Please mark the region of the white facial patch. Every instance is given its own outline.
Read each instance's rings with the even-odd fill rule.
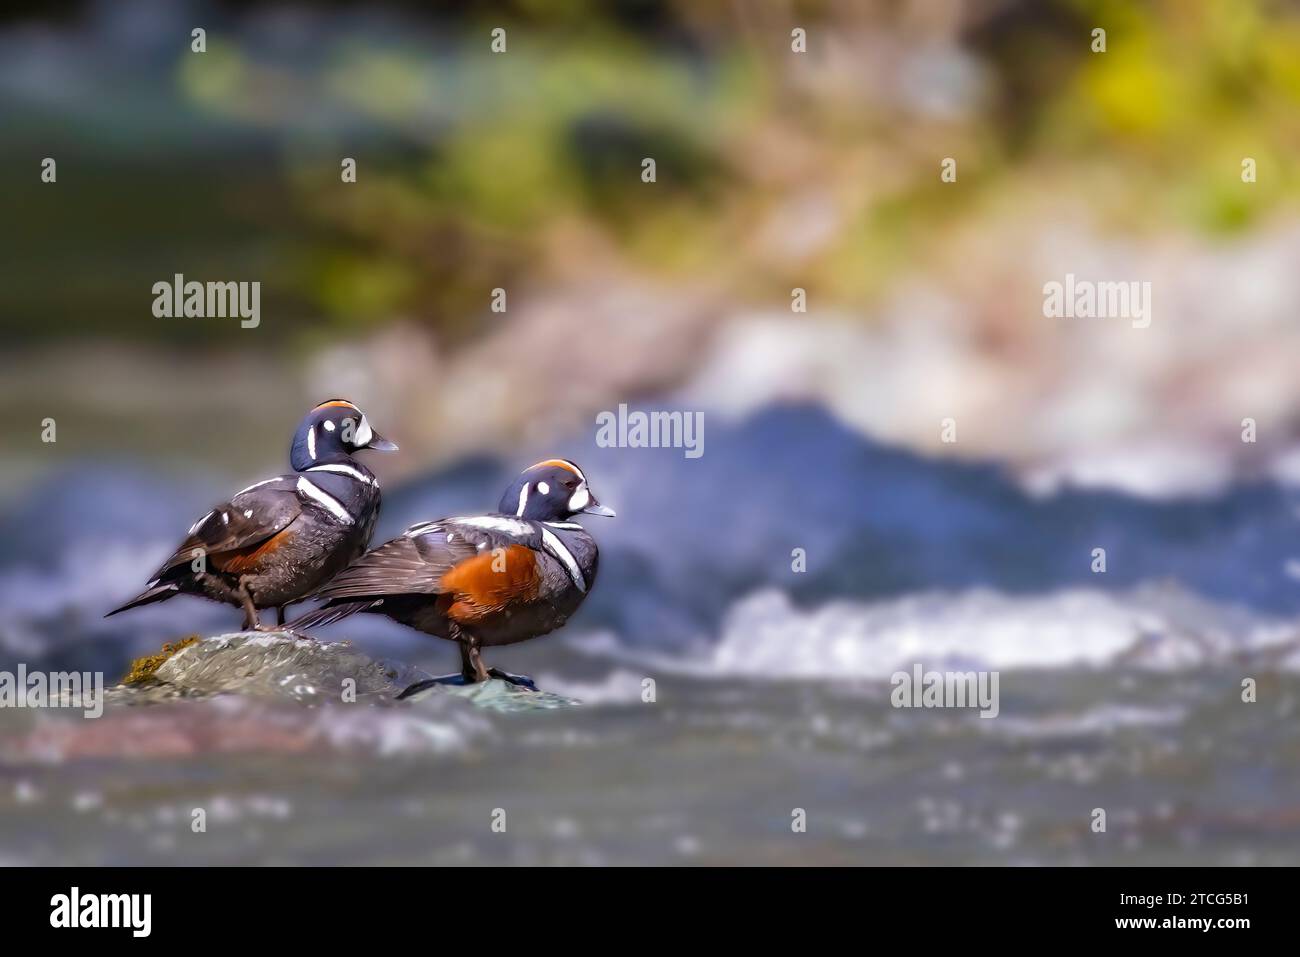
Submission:
[[[549,484],[545,482],[539,482],[537,486],[538,491],[543,495],[549,494],[550,488]]]
[[[524,513],[530,492],[531,484],[526,482],[521,488],[518,500],[516,516],[522,517]],[[541,483],[538,489],[544,492],[544,483]]]
[[[373,440],[373,431],[366,416],[362,413],[355,437],[355,444],[359,447],[365,447]]]
[[[579,512],[590,504],[591,497],[584,481],[573,494],[570,499],[568,505],[569,512]]]
[[[327,420],[323,422],[323,426],[327,432],[332,432],[335,430],[336,426],[332,420]]]

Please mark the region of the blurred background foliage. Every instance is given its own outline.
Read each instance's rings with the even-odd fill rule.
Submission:
[[[1284,358],[1300,346],[1296,163],[1300,142],[1300,6],[1269,0],[966,0],[691,2],[687,0],[328,3],[87,0],[6,6],[0,14],[0,157],[7,222],[0,399],[13,412],[0,495],[80,455],[219,467],[247,476],[278,463],[284,434],[306,406],[340,392],[360,401],[404,441],[395,474],[589,432],[596,411],[667,396],[738,415],[790,397],[819,403],[867,437],[940,455],[933,422],[960,410],[965,423],[959,454],[1133,484],[1169,486],[1237,467],[1241,416],[1272,424],[1271,456],[1300,438],[1300,387]],[[1069,271],[1096,278],[1152,280],[1161,318],[1148,336],[1121,338],[1115,326],[1043,322],[1041,288]],[[262,323],[252,332],[222,319],[155,319],[152,285],[179,272],[189,279],[260,281]],[[29,422],[58,418],[61,443],[35,445]],[[45,156],[59,161],[56,187],[38,180]],[[957,159],[958,182],[940,181],[943,158]],[[807,290],[808,313],[790,312],[794,288]],[[357,160],[357,183],[341,182],[342,158]],[[206,29],[207,52],[190,52],[191,30]],[[1258,182],[1242,184],[1245,156],[1258,162]],[[491,52],[494,28],[506,29],[507,53]],[[793,29],[806,30],[807,53],[791,52]],[[491,311],[495,288],[508,291],[508,312]],[[657,182],[641,181],[644,158],[655,159]],[[1095,27],[1106,29],[1106,52],[1092,52]],[[1212,447],[1217,464],[1185,465]]]
[[[590,262],[675,282],[705,275],[734,301],[784,301],[795,284],[865,316],[903,263],[942,252],[941,237],[1048,190],[1071,190],[1108,226],[1137,233],[1170,229],[1229,235],[1295,204],[1300,128],[1300,15],[1294,4],[1214,0],[1167,2],[801,3],[563,2],[318,5],[122,3],[8,4],[4,10],[3,154],[10,232],[3,320],[9,343],[99,335],[265,349],[265,336],[240,341],[218,323],[154,320],[148,287],[163,276],[262,278],[267,337],[309,344],[399,318],[427,326],[453,346],[491,324],[490,289],[541,286]],[[58,191],[30,189],[36,158],[59,158]],[[958,156],[962,190],[937,189],[941,157]],[[1259,160],[1259,183],[1242,191],[1235,171],[1246,154]],[[207,54],[189,52],[190,24],[208,29]],[[341,187],[340,157],[358,159],[358,183]],[[809,30],[807,55],[790,54],[791,27]],[[1089,31],[1106,23],[1108,52],[1091,53]],[[507,55],[489,52],[493,27],[507,29]],[[640,160],[655,157],[659,182],[640,183]]]

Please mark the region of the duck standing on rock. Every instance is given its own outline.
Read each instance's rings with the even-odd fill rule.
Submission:
[[[351,457],[360,450],[396,451],[398,446],[375,433],[364,413],[350,401],[335,399],[316,406],[301,423],[291,445],[290,463],[295,472],[256,483],[207,513],[191,528],[188,536],[153,576],[145,591],[106,616],[187,593],[243,608],[245,629],[265,630],[259,621],[259,609],[276,608],[278,624],[283,625],[285,605],[302,600],[363,553],[368,545],[382,501],[376,476]]]
[[[330,623],[359,612],[381,614],[430,635],[454,641],[459,645],[464,681],[471,683],[494,677],[530,687],[530,680],[483,666],[481,647],[512,644],[546,634],[563,625],[582,603],[595,582],[599,553],[594,539],[572,517],[580,514],[615,515],[593,498],[584,474],[571,460],[549,459],[527,468],[506,491],[495,514],[444,519],[412,526],[401,536],[368,552],[317,592],[326,604],[290,623],[296,628]],[[402,692],[404,698],[424,686],[419,685]]]

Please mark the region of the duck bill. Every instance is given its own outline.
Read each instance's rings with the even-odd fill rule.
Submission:
[[[616,517],[616,512],[612,509],[593,501],[589,505],[582,509],[583,514],[588,514],[607,517]]]
[[[399,446],[395,443],[381,436],[377,433],[373,433],[372,439],[365,447],[373,450],[387,452],[394,452],[399,450]]]

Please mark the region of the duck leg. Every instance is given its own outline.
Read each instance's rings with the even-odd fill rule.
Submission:
[[[286,605],[276,606],[276,627],[268,627],[264,630],[272,631],[283,634],[287,634],[297,639],[301,640],[316,641],[313,636],[292,627],[286,627]]]
[[[491,677],[506,681],[512,684],[535,692],[539,690],[531,677],[524,675],[515,675],[496,668],[490,668],[487,673]]]
[[[245,584],[242,581],[239,585],[239,595],[245,616],[242,627],[243,631],[260,630],[261,626],[259,615],[251,594]]]
[[[457,627],[454,631],[460,649],[462,665],[462,677],[466,683],[482,683],[493,677],[536,692],[535,683],[528,676],[514,675],[496,668],[489,669],[485,667],[481,655],[481,644],[479,638]]]
[[[246,585],[241,582],[239,592],[245,613],[243,630],[287,634],[297,639],[315,641],[311,636],[303,632],[284,626],[285,618],[285,611],[284,606],[276,607],[277,625],[266,625],[261,622],[260,617],[252,596]]]
[[[480,643],[478,639],[464,632],[460,632],[458,642],[461,654],[462,670],[462,676],[466,683],[478,683],[487,681],[490,675],[483,664],[480,651]]]
[[[294,628],[281,625],[266,625],[260,623],[254,626],[254,630],[282,635],[287,635],[295,639],[315,642],[318,640],[307,633]]]

